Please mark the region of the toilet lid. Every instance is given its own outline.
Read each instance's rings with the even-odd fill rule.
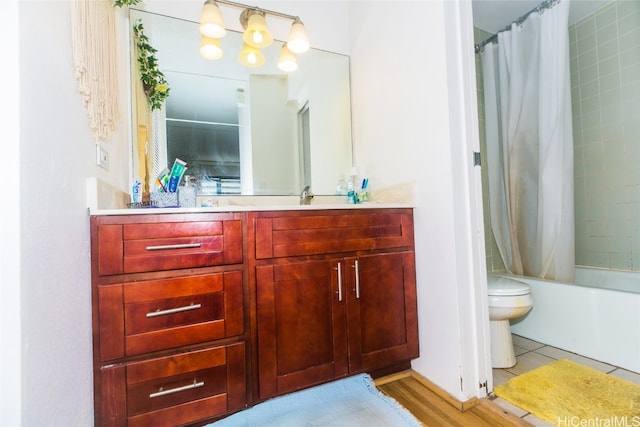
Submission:
[[[488,276],[488,294],[491,296],[509,296],[530,294],[530,286],[523,282],[514,279],[494,276]]]

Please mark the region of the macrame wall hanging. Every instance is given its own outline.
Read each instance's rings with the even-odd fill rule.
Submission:
[[[119,98],[115,17],[115,13],[112,0],[71,0],[71,18],[74,67],[80,93],[87,110],[90,127],[96,137],[102,140],[108,139],[114,130],[120,117],[119,106]]]

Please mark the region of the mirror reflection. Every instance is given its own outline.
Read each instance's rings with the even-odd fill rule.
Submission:
[[[155,177],[178,157],[187,163],[187,172],[196,182],[199,194],[296,195],[309,184],[313,193],[320,195],[335,194],[337,181],[348,175],[352,162],[349,72],[349,60],[347,56],[314,49],[297,56],[298,69],[287,74],[276,68],[282,42],[275,42],[263,51],[266,61],[260,68],[248,68],[237,62],[243,40],[241,33],[230,31],[220,41],[225,56],[215,62],[202,58],[199,53],[200,37],[197,23],[132,9],[130,13],[130,24],[141,18],[145,31],[157,53],[158,64],[171,88],[164,109],[151,112],[143,94],[136,90],[139,78],[136,74],[136,56],[132,47],[132,105],[134,130],[132,155],[133,179],[140,179],[153,192]]]

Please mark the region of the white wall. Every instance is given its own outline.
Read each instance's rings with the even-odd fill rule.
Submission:
[[[21,304],[20,287],[20,184],[13,179],[3,190],[3,200],[0,215],[0,347],[0,413],[0,425],[7,426],[21,425],[21,415],[21,333],[20,308]],[[20,73],[18,44],[16,42],[19,33],[18,18],[18,0],[0,1],[0,50],[3,54],[3,65],[0,69],[0,79],[3,83],[3,106],[0,110],[2,118],[3,148],[2,152],[5,162],[3,166],[3,175],[10,178],[19,176],[20,154],[20,104],[19,91]]]
[[[73,75],[69,61],[60,61],[59,56],[69,55],[68,6],[64,3],[20,3],[20,10],[20,139],[21,161],[19,175],[12,176],[21,183],[20,211],[21,215],[20,243],[21,273],[20,281],[21,299],[21,348],[22,366],[18,388],[22,390],[20,411],[23,425],[45,424],[56,419],[78,425],[80,420],[90,421],[91,410],[87,405],[91,391],[91,382],[86,370],[90,368],[91,345],[90,338],[87,243],[86,214],[83,210],[83,173],[90,151],[78,145],[82,143],[92,144],[84,131],[77,132],[74,121],[83,124],[77,99],[70,98]],[[57,399],[65,389],[73,395],[68,399]],[[53,32],[43,32],[53,22],[59,26]]]
[[[458,27],[459,16],[444,13],[447,8],[458,10],[454,2],[377,1],[373,2],[354,2],[351,11],[353,123],[356,163],[362,176],[370,177],[372,197],[380,187],[412,187],[415,212],[416,256],[421,357],[413,363],[413,368],[461,401],[480,394],[479,383],[485,381],[489,370],[485,358],[483,328],[477,324],[488,323],[482,316],[482,292],[478,291],[476,266],[484,264],[484,253],[475,258],[482,245],[474,236],[470,221],[474,212],[469,203],[472,135],[464,135],[457,127],[466,125],[464,111],[458,108],[463,101],[464,79],[457,63],[461,41],[447,32]],[[472,61],[471,40],[467,42]]]
[[[21,161],[19,177],[21,184],[21,343],[22,361],[21,378],[22,400],[21,406],[22,424],[28,426],[45,425],[84,426],[92,424],[92,363],[90,275],[88,218],[85,196],[85,178],[96,175],[94,138],[88,127],[88,120],[77,89],[72,59],[69,3],[65,1],[20,1],[20,139]]]
[[[6,160],[12,160],[10,154],[20,149],[15,166],[4,169],[10,190],[20,187],[19,198],[10,201],[8,209],[3,203],[2,225],[15,226],[8,242],[3,241],[14,253],[4,259],[20,270],[2,278],[8,280],[9,299],[2,298],[3,332],[11,328],[10,342],[2,341],[3,355],[14,346],[19,362],[11,361],[11,375],[2,378],[2,405],[10,405],[10,410],[1,414],[0,425],[88,426],[93,422],[93,404],[89,235],[85,179],[90,176],[111,179],[109,173],[95,166],[95,140],[88,126],[88,119],[77,89],[72,61],[70,11],[68,1],[21,1],[16,3],[18,13],[2,14],[15,30],[12,48],[2,52],[19,52],[18,63],[19,76],[11,78],[4,84],[19,92],[19,102],[2,99],[16,110],[3,117],[11,119]],[[120,164],[126,145],[126,129],[122,126],[112,141],[102,141],[110,152],[112,165]],[[4,325],[6,314],[17,308],[20,313],[11,325]],[[119,184],[121,176],[113,174],[113,181]],[[12,216],[19,212],[19,222]]]

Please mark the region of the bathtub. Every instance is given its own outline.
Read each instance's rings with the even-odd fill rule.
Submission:
[[[490,273],[498,276],[509,277],[525,282],[531,286],[534,302],[532,310],[522,318],[511,321],[512,333],[543,343],[636,372],[640,372],[640,273],[615,271],[587,268],[576,268],[576,284],[571,284],[500,273]]]

